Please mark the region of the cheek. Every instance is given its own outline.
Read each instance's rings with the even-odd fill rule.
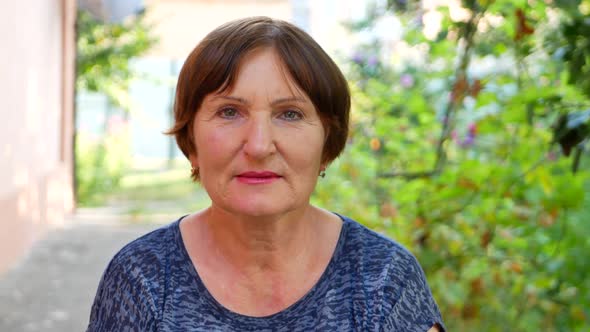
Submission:
[[[321,163],[321,158],[322,158],[324,143],[323,145],[324,137],[321,135],[304,135],[300,136],[290,137],[284,140],[284,146],[288,152],[284,153],[283,155],[289,158],[292,164],[297,166],[298,169],[308,171],[312,173],[315,172]]]
[[[197,134],[195,134],[196,147],[200,163],[204,162],[209,163],[223,160],[225,155],[232,149],[231,145],[235,143],[231,135],[228,135],[222,131],[218,130],[203,130]]]

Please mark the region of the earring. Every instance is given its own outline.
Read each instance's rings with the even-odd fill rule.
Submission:
[[[192,165],[191,166],[191,173],[194,174],[198,172],[199,168]]]
[[[324,178],[326,175],[325,169],[322,168],[320,171],[319,177],[320,176],[322,178]]]

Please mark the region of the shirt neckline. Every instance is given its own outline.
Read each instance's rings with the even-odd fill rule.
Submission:
[[[177,245],[181,260],[186,266],[185,270],[196,283],[199,294],[210,309],[233,325],[238,324],[261,324],[271,326],[275,328],[297,318],[297,313],[315,298],[328,291],[330,281],[333,275],[337,270],[337,265],[342,255],[350,222],[348,219],[336,213],[333,213],[342,220],[342,225],[336,247],[329,262],[324,271],[314,286],[302,297],[290,306],[285,309],[274,314],[262,317],[256,317],[240,314],[225,307],[214,298],[204,284],[191,260],[183,241],[180,229],[180,223],[186,216],[181,217],[173,226]]]

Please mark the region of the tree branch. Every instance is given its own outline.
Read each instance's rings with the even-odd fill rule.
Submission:
[[[479,21],[483,12],[479,13],[472,11],[472,14],[465,26],[465,47],[461,56],[459,65],[456,70],[454,75],[455,79],[452,86],[453,87],[461,80],[465,80],[466,76],[467,68],[469,64],[471,51],[473,44],[475,35]],[[436,153],[436,159],[434,167],[434,172],[440,172],[446,162],[446,153],[444,144],[448,139],[452,130],[452,123],[451,118],[454,114],[457,108],[457,103],[454,97],[450,95],[443,117],[443,127],[437,144]]]
[[[457,108],[456,100],[451,96],[445,108],[443,119],[443,127],[437,145],[435,163],[432,170],[428,171],[414,172],[391,172],[378,174],[378,178],[393,178],[397,177],[409,180],[424,178],[428,178],[439,174],[446,163],[446,153],[444,144],[448,139],[452,130],[452,122],[451,118]],[[459,64],[455,72],[452,88],[461,80],[465,80],[467,68],[469,64],[471,51],[474,42],[474,38],[478,24],[484,12],[480,12],[472,11],[472,14],[468,22],[466,23],[464,36],[465,40],[465,47],[461,56]]]
[[[407,180],[412,180],[420,178],[428,178],[438,174],[439,172],[435,170],[431,170],[433,171],[413,172],[393,172],[377,174],[379,178],[393,178],[398,177],[403,178]]]

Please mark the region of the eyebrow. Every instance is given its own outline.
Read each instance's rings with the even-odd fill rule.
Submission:
[[[272,102],[271,105],[275,105],[285,103],[294,102],[298,102],[305,103],[306,101],[305,99],[300,97],[292,96],[293,97],[289,97],[281,98],[277,99]]]
[[[271,105],[276,105],[284,103],[293,102],[298,102],[305,103],[306,99],[299,97],[294,96],[290,97],[286,97],[277,99],[271,102]],[[218,99],[224,99],[234,101],[236,101],[243,104],[247,105],[251,104],[248,101],[242,98],[233,96],[221,95],[223,96],[217,96],[213,98],[213,100]]]

